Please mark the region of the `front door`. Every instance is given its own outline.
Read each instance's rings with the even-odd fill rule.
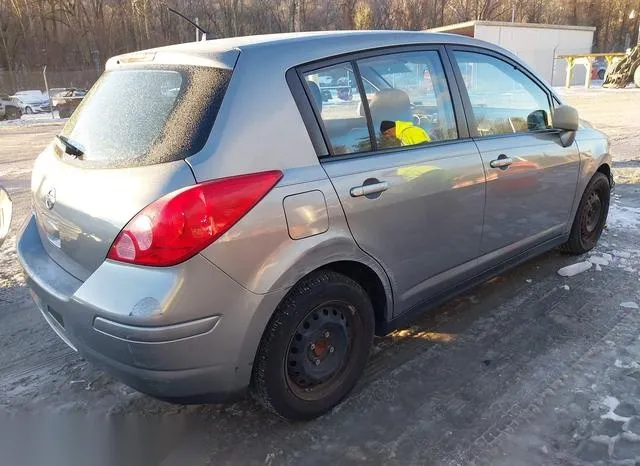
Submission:
[[[462,264],[474,264],[479,250],[485,198],[485,183],[483,167],[476,145],[468,138],[460,138],[468,130],[457,124],[449,89],[438,50],[416,50],[407,52],[378,54],[350,63],[306,72],[305,78],[316,83],[329,83],[331,79],[324,76],[342,74],[334,68],[357,70],[362,79],[360,89],[352,94],[358,105],[349,100],[344,101],[331,89],[331,98],[319,104],[326,137],[330,143],[332,155],[323,160],[323,166],[331,180],[342,203],[350,229],[359,246],[382,264],[390,277],[396,299],[396,312],[402,312],[455,281],[457,275],[445,273]],[[364,132],[351,127],[346,136],[341,120],[352,121],[352,108],[363,108],[366,118],[364,131],[370,137],[366,142],[359,138]],[[430,141],[414,144],[394,129],[405,128],[407,124],[414,126],[412,135]],[[382,122],[393,127],[394,131],[381,131]]]
[[[468,96],[468,104],[471,108],[470,128],[481,154],[487,179],[486,205],[480,254],[486,254],[503,249],[504,253],[511,254],[562,234],[567,230],[579,173],[579,153],[575,143],[568,147],[562,147],[558,131],[551,129],[551,96],[538,82],[513,63],[496,55],[464,49],[451,52]]]

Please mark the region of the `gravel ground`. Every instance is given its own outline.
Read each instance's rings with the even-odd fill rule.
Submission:
[[[404,329],[378,341],[365,374],[354,394],[333,412],[314,422],[293,425],[273,418],[248,399],[228,406],[178,406],[160,402],[135,392],[82,360],[57,339],[33,306],[15,258],[15,232],[29,211],[29,177],[34,157],[60,129],[60,124],[9,125],[1,128],[0,180],[13,197],[15,215],[11,236],[0,250],[0,419],[38,419],[26,443],[15,423],[0,439],[0,465],[27,464],[171,465],[177,464],[491,464],[634,464],[640,457],[640,313],[633,304],[640,303],[640,120],[635,118],[640,90],[562,90],[581,115],[611,136],[618,185],[607,229],[591,260],[605,264],[568,279],[558,276],[555,271],[578,260],[551,251],[458,297]],[[48,448],[41,446],[53,441],[66,448]]]

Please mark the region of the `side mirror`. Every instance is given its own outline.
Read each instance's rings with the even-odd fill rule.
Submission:
[[[554,110],[553,117],[553,128],[565,131],[577,131],[579,127],[579,118],[578,113],[576,109],[570,106],[566,105],[562,105]]]
[[[579,118],[577,110],[571,106],[563,105],[554,110],[553,119],[553,128],[556,129],[561,130],[560,137],[560,141],[564,148],[572,145],[575,139],[576,132],[579,127]]]

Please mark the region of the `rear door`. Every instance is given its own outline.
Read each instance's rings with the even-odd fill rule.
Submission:
[[[321,76],[334,73],[334,68],[346,69],[355,74],[356,91],[342,100],[338,95],[316,105],[331,154],[321,161],[341,200],[350,229],[358,245],[382,264],[390,277],[396,298],[396,311],[401,312],[425,299],[429,294],[446,286],[458,277],[456,273],[445,273],[462,264],[473,264],[478,253],[481,235],[485,192],[484,172],[478,151],[472,140],[468,138],[463,116],[454,112],[455,100],[461,108],[458,95],[450,92],[441,49],[424,47],[369,53],[350,61],[304,69],[303,76],[307,82],[327,82]],[[420,127],[429,135],[431,142],[402,147],[400,140],[383,136],[380,130],[381,121],[400,121]]]
[[[495,258],[499,259],[547,240],[560,236],[566,229],[575,195],[579,170],[579,153],[575,143],[568,147],[562,147],[559,132],[551,128],[552,109],[551,96],[541,83],[518,64],[498,54],[474,48],[452,47],[450,51],[461,89],[463,100],[467,103],[470,130],[481,154],[487,178],[487,191],[481,254],[496,252]]]

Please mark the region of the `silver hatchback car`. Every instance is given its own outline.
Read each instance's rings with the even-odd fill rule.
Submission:
[[[237,38],[178,45],[114,57],[60,134],[37,159],[32,176],[33,212],[21,230],[17,250],[36,302],[46,321],[70,347],[133,387],[158,398],[179,402],[221,402],[250,390],[270,410],[288,419],[309,419],[328,411],[350,392],[365,367],[374,334],[384,334],[435,304],[520,262],[557,246],[577,255],[595,247],[607,217],[612,182],[608,138],[582,121],[537,75],[512,54],[493,45],[462,36],[407,32],[326,32]]]

